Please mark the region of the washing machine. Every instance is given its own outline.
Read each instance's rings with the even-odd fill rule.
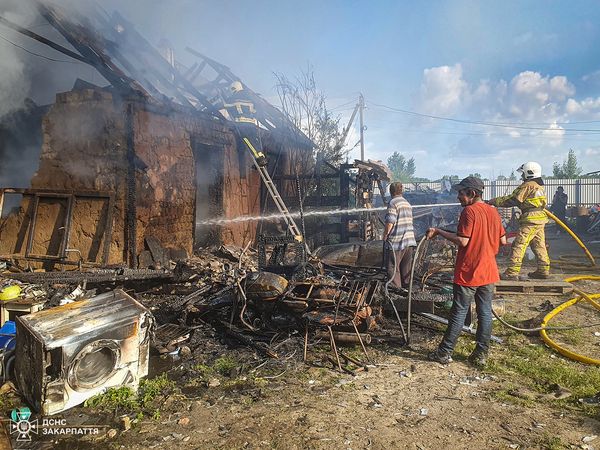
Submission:
[[[44,415],[52,415],[82,403],[87,399],[112,387],[128,386],[137,391],[140,379],[148,374],[149,349],[155,322],[151,312],[122,290],[118,289],[100,295],[16,318],[16,330],[15,373],[18,388],[33,409]]]

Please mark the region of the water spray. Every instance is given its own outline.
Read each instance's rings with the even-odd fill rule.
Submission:
[[[209,219],[197,222],[197,225],[222,225],[252,221],[275,221],[283,218],[284,214],[272,214],[260,216],[242,216],[234,218],[219,218]],[[369,212],[384,211],[388,209],[386,205],[381,207],[367,208],[358,208],[338,209],[322,211],[303,211],[304,217],[313,216],[328,216],[346,214],[351,214],[365,212]],[[412,205],[412,209],[460,206],[460,203],[447,203],[443,204]],[[288,215],[295,218],[300,217],[301,212],[293,212]],[[416,214],[412,217],[417,218],[428,213],[426,210],[423,214]]]

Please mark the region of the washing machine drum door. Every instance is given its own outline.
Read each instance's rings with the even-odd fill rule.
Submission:
[[[115,341],[109,340],[98,340],[90,343],[81,349],[73,359],[69,366],[68,375],[68,382],[72,388],[78,391],[82,391],[95,388],[101,385],[109,379],[116,371],[119,366],[121,351],[119,346]]]

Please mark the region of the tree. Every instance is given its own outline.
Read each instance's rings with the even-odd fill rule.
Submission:
[[[553,163],[553,176],[556,178],[579,178],[582,172],[582,168],[578,166],[577,158],[573,149],[570,149],[568,153],[567,159],[560,164],[556,162]]]
[[[396,151],[388,158],[387,163],[388,167],[392,173],[392,181],[396,181],[407,182],[411,181],[414,176],[416,169],[415,161],[412,157],[408,160],[401,154]]]
[[[473,174],[469,174],[469,176],[474,177],[481,179],[482,179],[484,178],[480,175],[482,174],[476,173],[471,173]]]
[[[508,179],[511,181],[513,181],[517,180],[517,178],[514,172],[515,171],[511,171],[511,173]]]
[[[314,171],[318,158],[337,166],[342,162],[344,154],[338,144],[342,132],[339,125],[340,118],[333,116],[326,106],[325,94],[318,89],[312,67],[308,65],[296,78],[290,79],[282,73],[273,73],[276,80],[275,88],[279,98],[282,111],[296,128],[302,131],[315,145],[313,152],[301,150],[293,150],[288,153],[291,174],[308,174]],[[300,179],[301,191],[307,195],[315,190],[315,185],[311,179]],[[325,180],[322,185],[323,192],[332,194],[337,190],[332,180]],[[291,195],[297,191],[296,183],[287,182],[283,188],[284,194]]]
[[[291,122],[316,144],[315,154],[311,155],[303,152],[303,158],[297,155],[299,159],[295,162],[299,169],[308,174],[316,154],[320,153],[323,159],[335,165],[342,161],[343,155],[340,148],[336,146],[342,133],[339,125],[340,117],[334,117],[327,108],[324,93],[317,88],[313,68],[309,66],[293,80],[288,79],[284,74],[275,73],[276,84],[275,88],[279,97],[282,111],[287,115]]]
[[[498,175],[496,180],[499,181],[507,181],[508,179],[507,177],[501,174],[499,175]]]

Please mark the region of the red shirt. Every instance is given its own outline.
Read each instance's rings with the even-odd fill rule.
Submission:
[[[454,276],[454,283],[464,286],[481,286],[499,282],[499,273],[495,258],[499,249],[501,237],[505,235],[505,231],[503,227],[497,210],[483,202],[477,202],[464,208],[461,214],[457,230],[457,236],[470,238],[466,247],[459,247],[456,262]]]

